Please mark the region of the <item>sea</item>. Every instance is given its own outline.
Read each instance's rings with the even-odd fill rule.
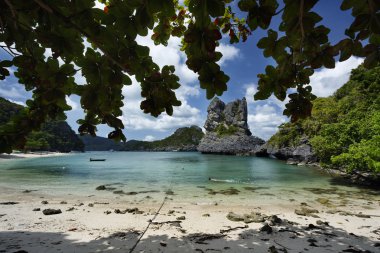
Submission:
[[[291,165],[279,160],[268,158],[216,155],[208,155],[195,152],[87,152],[47,157],[4,160],[0,162],[0,188],[16,192],[28,192],[33,191],[57,196],[62,195],[86,196],[95,195],[110,198],[116,196],[138,196],[142,199],[146,198],[159,199],[169,195],[174,201],[183,202],[195,202],[201,204],[220,203],[245,205],[268,204],[272,203],[285,204],[291,201],[307,201],[318,198],[339,198],[343,201],[348,198],[368,199],[370,201],[380,201],[379,192],[347,184],[327,172],[315,167]],[[100,159],[107,159],[104,161],[90,161],[91,158]],[[105,190],[95,190],[100,185],[104,185]]]

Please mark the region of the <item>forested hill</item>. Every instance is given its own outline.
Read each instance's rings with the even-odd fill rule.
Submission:
[[[294,123],[287,123],[282,125],[277,133],[269,140],[268,144],[278,148],[289,147],[295,147],[307,138],[312,147],[313,151],[322,165],[338,169],[342,169],[348,172],[369,172],[378,176],[380,172],[380,67],[378,67],[368,70],[361,66],[352,71],[350,79],[346,84],[336,91],[334,95],[326,98],[315,99],[311,118]]]
[[[100,137],[92,137],[88,135],[80,136],[81,140],[84,142],[86,151],[105,151],[109,150],[122,151],[171,151],[175,150],[180,151],[196,151],[199,143],[203,136],[202,129],[196,126],[189,127],[185,127],[177,129],[173,134],[168,137],[161,140],[154,141],[150,142],[148,141],[130,140],[125,143],[117,143],[112,140],[106,138]]]
[[[25,150],[32,151],[57,151],[62,152],[79,151],[83,151],[84,147],[82,142],[68,124],[64,121],[51,121],[43,124],[41,131],[33,132],[27,136],[27,141],[25,146]],[[16,114],[23,109],[23,106],[13,103],[5,99],[0,97],[0,126],[6,124],[12,116]]]

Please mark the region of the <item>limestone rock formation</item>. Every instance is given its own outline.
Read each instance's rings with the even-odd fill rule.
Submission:
[[[254,154],[259,147],[265,142],[259,138],[252,135],[247,123],[247,103],[245,98],[231,102],[226,104],[217,97],[213,99],[208,108],[208,116],[204,126],[206,133],[202,139],[198,147],[198,151],[205,153],[231,154],[235,155]]]
[[[283,146],[279,147],[272,145],[269,143],[264,144],[261,148],[263,152],[270,156],[276,157],[278,159],[282,160],[286,160],[288,164],[315,164],[318,160],[309,142],[308,138],[305,135],[300,141],[298,145],[293,147],[287,146]]]

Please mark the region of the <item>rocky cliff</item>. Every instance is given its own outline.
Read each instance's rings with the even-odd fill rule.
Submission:
[[[286,160],[288,164],[315,164],[319,160],[314,152],[307,136],[303,136],[296,145],[288,145],[290,146],[281,145],[279,146],[270,142],[265,143],[261,148],[261,154],[271,156],[281,160]]]
[[[198,147],[198,151],[205,153],[210,153],[225,154],[238,155],[255,154],[262,144],[265,142],[259,138],[252,135],[247,123],[247,103],[245,98],[231,102],[226,104],[217,97],[213,99],[208,108],[208,116],[204,126],[206,133],[202,139]]]

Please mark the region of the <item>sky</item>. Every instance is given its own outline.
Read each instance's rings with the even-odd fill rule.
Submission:
[[[176,90],[176,95],[182,102],[181,107],[174,107],[173,116],[169,116],[164,113],[157,118],[143,113],[140,109],[141,96],[139,85],[134,79],[132,85],[123,87],[124,103],[122,120],[125,126],[124,132],[128,140],[134,139],[151,141],[161,139],[173,133],[177,128],[194,125],[203,126],[207,116],[207,108],[210,101],[206,99],[205,91],[200,89],[196,74],[187,68],[185,55],[180,49],[180,38],[170,38],[167,48],[161,45],[155,46],[151,40],[150,34],[146,37],[137,37],[138,43],[149,47],[151,56],[155,62],[161,66],[174,64],[177,74],[180,78],[181,87]],[[286,101],[280,101],[273,96],[263,101],[254,101],[253,96],[257,89],[258,78],[257,74],[264,72],[266,64],[274,64],[272,60],[264,57],[261,50],[256,45],[260,38],[266,35],[266,31],[257,30],[250,36],[246,42],[230,45],[227,36],[223,38],[217,50],[223,53],[223,57],[219,63],[226,74],[230,76],[230,80],[228,84],[228,90],[220,97],[225,103],[246,97],[248,104],[248,123],[252,134],[266,140],[277,131],[279,125],[288,121],[287,117],[282,114],[285,107]],[[317,69],[311,79],[311,84],[314,94],[320,97],[325,97],[331,95],[348,80],[351,70],[361,64],[363,60],[353,57],[344,62],[337,62],[335,69]],[[313,9],[324,18],[321,23],[331,29],[329,36],[331,42],[335,43],[344,37],[344,31],[352,22],[352,18],[349,12],[343,12],[339,10],[341,1],[335,0],[320,0]],[[19,104],[24,104],[27,99],[31,98],[31,93],[25,91],[24,87],[20,85],[15,77],[11,75],[7,79],[0,81],[0,96]],[[75,132],[78,128],[77,120],[83,117],[84,113],[80,105],[80,100],[78,96],[73,95],[67,98],[68,104],[72,106],[72,110],[67,113],[67,121]],[[106,136],[112,129],[100,124],[97,135]],[[273,20],[271,27],[276,30],[280,21],[280,15]],[[77,83],[85,84],[85,80],[78,72],[76,78]],[[0,50],[0,59],[8,58],[4,51]]]

